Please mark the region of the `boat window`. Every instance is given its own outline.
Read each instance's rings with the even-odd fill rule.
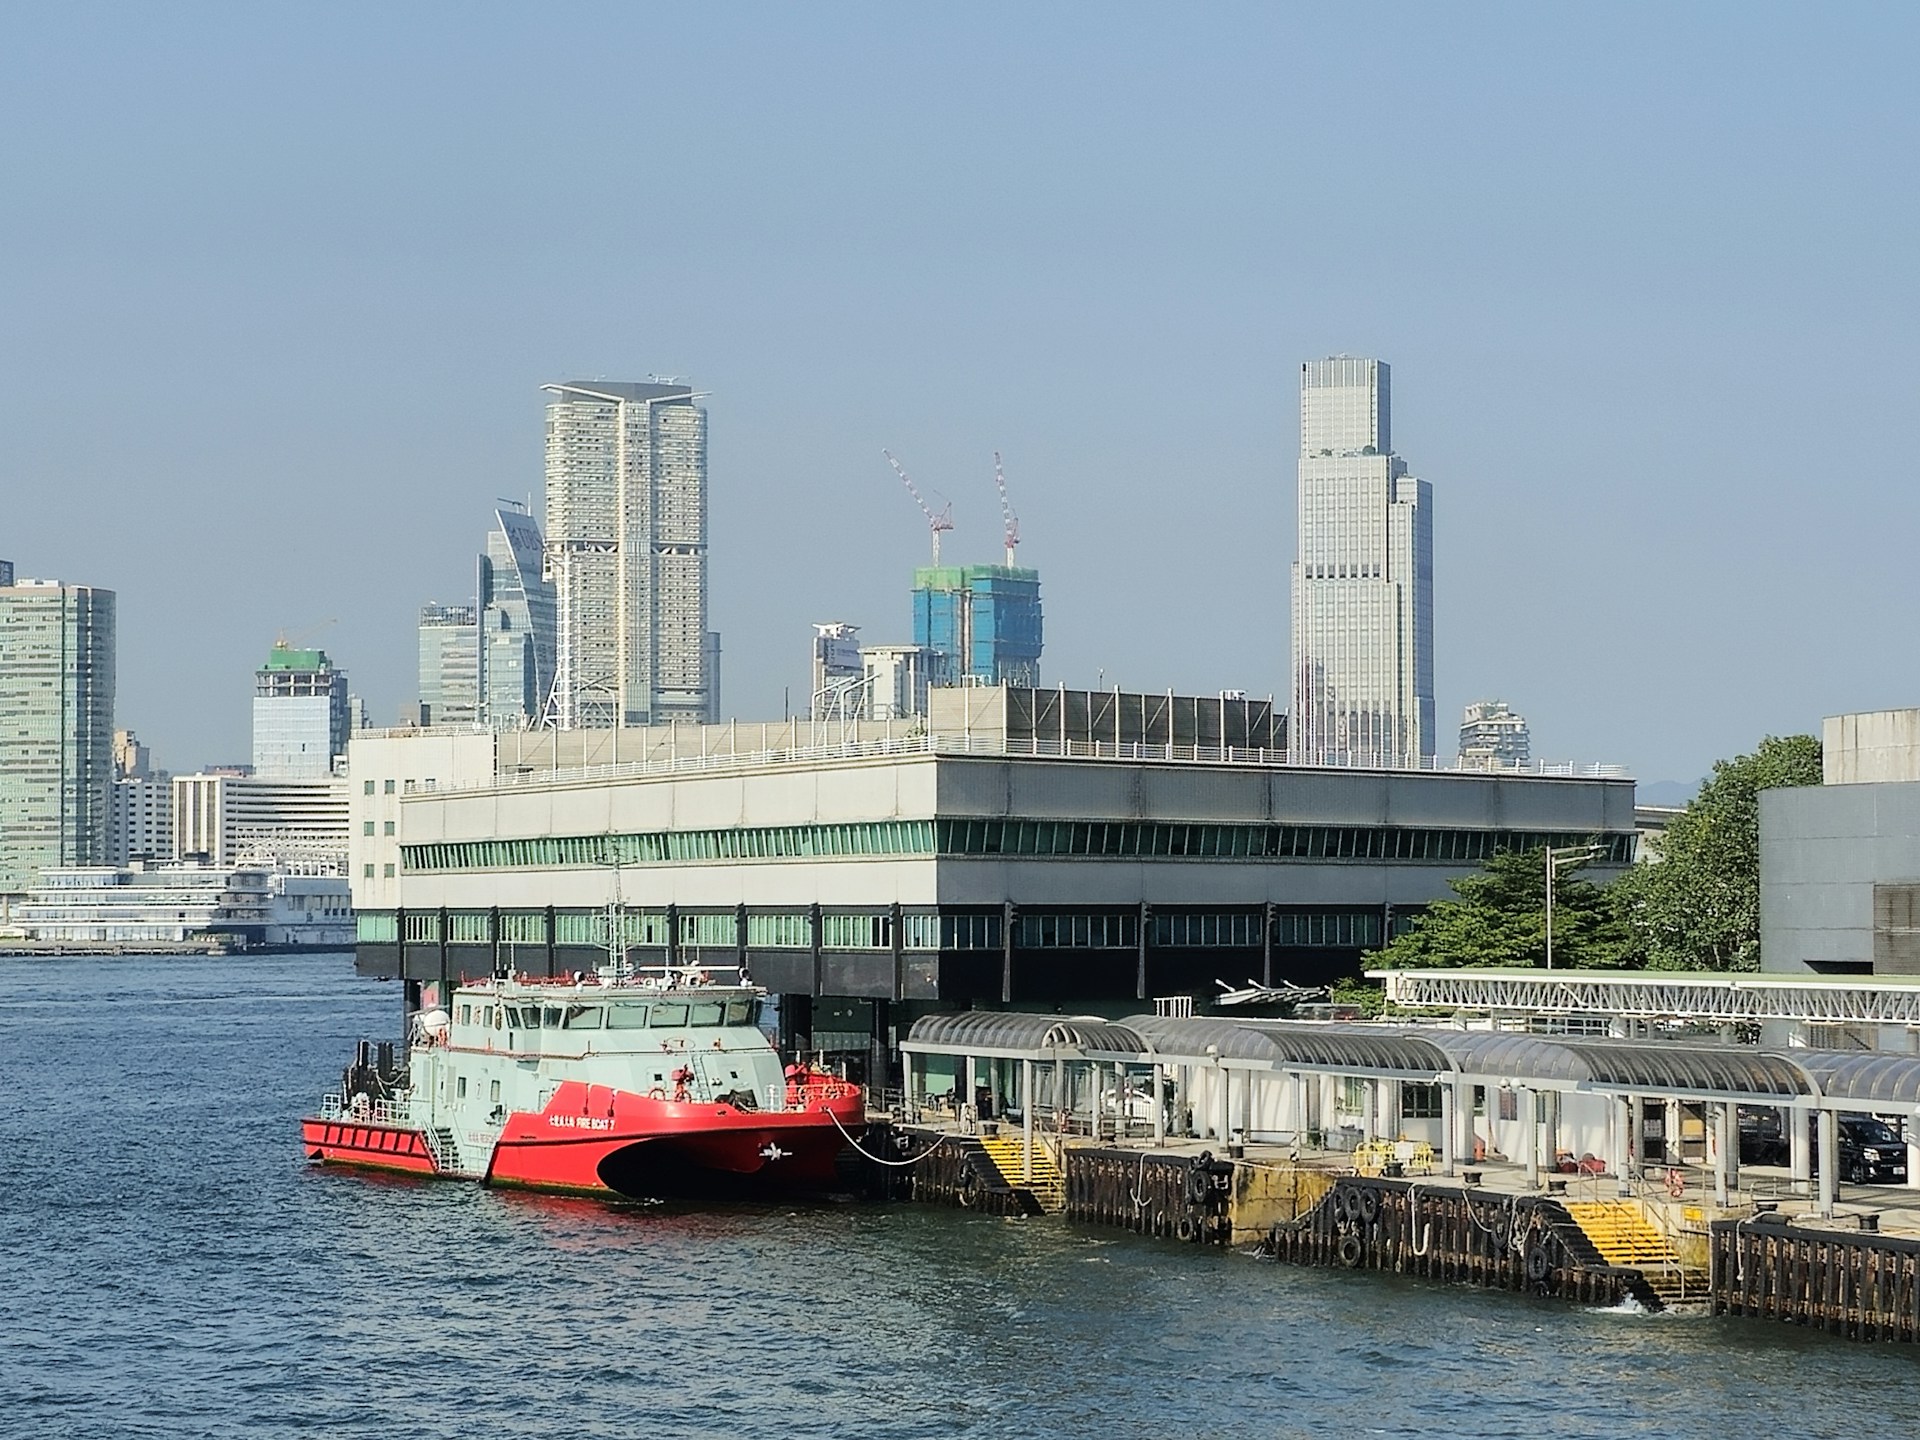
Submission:
[[[493,1028],[497,1030],[503,1026],[502,1013],[504,1007],[498,1008],[490,1005],[486,1007],[485,1012],[488,1017]]]
[[[562,1006],[548,1006],[543,1009],[542,1024],[547,1028],[562,1028],[565,1017],[565,1012]]]
[[[723,1022],[724,1006],[721,1001],[699,1003],[691,1005],[688,1023],[694,1027],[718,1026]]]
[[[468,1077],[463,1075],[458,1077],[456,1083],[457,1097],[463,1099],[467,1096]]]
[[[459,1006],[458,1016],[459,1022],[463,1025],[470,1023],[471,1013],[471,1008],[469,1004],[464,1003]]]
[[[567,1029],[597,1029],[602,1027],[605,1012],[602,1007],[596,1006],[573,1005],[568,1007],[564,1023]]]
[[[644,1005],[620,1004],[608,1007],[607,1016],[607,1029],[634,1029],[646,1027],[648,1019],[648,1007]]]
[[[489,1097],[492,1102],[499,1102],[501,1098],[501,1082],[497,1079],[490,1082],[490,1095]]]
[[[751,1023],[752,1001],[745,999],[727,1001],[726,1012],[726,1023],[731,1026],[747,1025]]]
[[[656,1004],[653,1008],[652,1025],[657,1028],[674,1028],[683,1027],[687,1024],[688,1006],[684,1004]]]

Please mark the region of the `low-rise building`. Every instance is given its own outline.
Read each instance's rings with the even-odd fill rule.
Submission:
[[[123,866],[57,867],[43,870],[15,917],[28,940],[79,948],[190,944],[201,941],[236,948],[341,949],[353,944],[354,930],[350,891],[342,876],[292,875],[257,867],[186,864],[135,864]]]

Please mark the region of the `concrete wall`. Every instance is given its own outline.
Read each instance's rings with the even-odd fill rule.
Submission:
[[[1920,781],[1920,709],[1904,709],[1826,717],[1823,723],[1823,779],[1827,785],[1887,782]]]
[[[1870,973],[1875,967],[1875,885],[1920,884],[1920,781],[1893,783],[1848,783],[1763,791],[1760,796],[1761,848],[1760,852],[1762,968],[1771,972]],[[1920,973],[1903,965],[1887,973]]]

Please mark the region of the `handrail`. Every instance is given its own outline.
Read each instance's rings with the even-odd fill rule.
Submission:
[[[481,780],[444,784],[414,792],[407,798],[652,776],[762,768],[819,762],[910,756],[966,756],[1087,759],[1131,763],[1146,762],[1368,772],[1416,772],[1470,776],[1518,776],[1587,779],[1627,779],[1630,773],[1621,765],[1539,761],[1491,767],[1464,763],[1453,757],[1419,757],[1393,765],[1321,759],[1311,763],[1295,761],[1287,751],[1262,748],[1101,741],[1018,739],[995,735],[928,733],[868,740],[850,740],[756,750],[677,755],[608,764],[516,770]]]

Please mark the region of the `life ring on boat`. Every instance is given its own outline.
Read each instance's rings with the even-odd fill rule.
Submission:
[[[1341,1235],[1337,1248],[1338,1258],[1343,1266],[1350,1269],[1359,1268],[1364,1258],[1364,1245],[1358,1233],[1349,1231]]]
[[[1683,1195],[1685,1186],[1685,1178],[1683,1172],[1677,1167],[1670,1167],[1666,1170],[1665,1179],[1665,1186],[1668,1193],[1672,1198],[1679,1198]]]
[[[663,1087],[655,1086],[650,1089],[647,1093],[650,1099],[662,1101],[666,1099],[666,1093]]]

